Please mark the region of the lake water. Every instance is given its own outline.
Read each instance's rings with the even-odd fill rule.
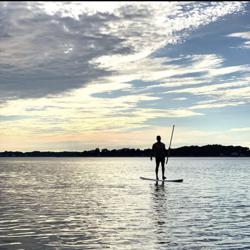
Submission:
[[[139,176],[154,177],[154,162],[146,158],[0,158],[0,249],[174,249],[250,249],[250,158],[170,158],[167,170],[167,177],[171,179],[184,178],[184,183],[166,183],[162,185],[153,181],[141,180]]]

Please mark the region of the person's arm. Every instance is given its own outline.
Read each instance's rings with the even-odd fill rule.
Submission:
[[[154,146],[153,144],[151,151],[150,159],[152,162],[152,159],[154,155]]]

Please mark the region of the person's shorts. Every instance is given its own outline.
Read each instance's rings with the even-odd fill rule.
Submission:
[[[161,163],[163,165],[164,165],[165,159],[166,158],[155,158],[157,166],[158,165]]]

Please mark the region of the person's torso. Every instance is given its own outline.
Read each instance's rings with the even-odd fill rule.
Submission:
[[[161,142],[157,142],[153,144],[153,145],[154,156],[157,158],[161,158],[165,157],[166,153],[165,144]]]

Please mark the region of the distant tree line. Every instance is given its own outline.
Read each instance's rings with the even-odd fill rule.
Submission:
[[[151,149],[135,149],[131,148],[113,149],[112,150],[95,148],[95,150],[84,151],[80,152],[69,151],[55,152],[48,151],[44,152],[38,151],[27,152],[13,151],[8,151],[0,152],[0,157],[149,157],[151,154]],[[250,151],[248,147],[234,146],[225,146],[215,144],[217,145],[193,146],[185,146],[178,148],[173,148],[170,152],[170,156],[179,157],[250,157]]]

